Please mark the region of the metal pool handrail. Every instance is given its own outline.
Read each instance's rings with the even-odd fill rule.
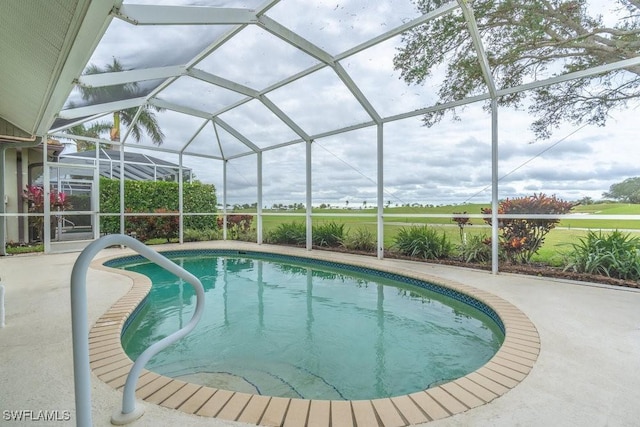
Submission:
[[[86,276],[90,263],[99,251],[112,245],[125,245],[156,264],[189,283],[194,287],[197,298],[195,311],[190,321],[184,327],[147,348],[136,360],[128,375],[123,392],[122,411],[113,415],[111,420],[112,424],[123,425],[138,419],[144,412],[143,406],[136,403],[135,394],[136,385],[140,374],[147,362],[160,351],[183,337],[193,330],[200,319],[204,308],[204,289],[200,280],[162,255],[137,240],[125,235],[107,235],[91,243],[84,249],[75,262],[71,276],[71,302],[75,400],[76,406],[76,426],[93,426],[91,412],[91,396],[87,306]]]

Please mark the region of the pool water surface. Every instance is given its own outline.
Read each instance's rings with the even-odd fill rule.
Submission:
[[[464,376],[484,365],[499,349],[504,339],[502,328],[485,312],[448,296],[370,272],[353,271],[295,260],[276,260],[245,255],[201,255],[170,255],[172,260],[201,279],[206,291],[204,316],[194,331],[153,358],[147,365],[148,369],[163,375],[221,389],[273,396],[312,399],[355,400],[404,395]],[[192,316],[195,305],[195,294],[190,285],[149,262],[133,261],[119,267],[145,274],[153,281],[153,287],[140,311],[128,324],[122,336],[122,344],[127,354],[134,360],[147,347],[185,325]]]

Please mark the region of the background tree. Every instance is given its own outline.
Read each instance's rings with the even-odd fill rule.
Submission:
[[[513,87],[523,84],[527,78],[548,69],[573,72],[604,64],[635,57],[640,54],[640,0],[617,0],[607,2],[625,17],[609,27],[600,16],[593,16],[588,13],[586,0],[529,0],[525,1],[505,0],[470,0],[497,87]],[[440,102],[444,103],[487,92],[478,60],[466,23],[460,13],[453,13],[424,24],[402,36],[404,45],[394,57],[395,68],[401,71],[401,77],[409,84],[422,84],[440,64],[446,64],[446,76],[439,91]],[[548,138],[564,119],[577,125],[583,122],[603,126],[611,109],[625,106],[629,101],[640,98],[640,65],[631,67],[602,75],[565,82],[531,91],[533,100],[528,107],[531,114],[537,118],[531,126],[537,138]],[[521,107],[527,93],[521,92],[503,96],[498,100],[499,105]],[[419,11],[426,13],[448,2],[448,0],[415,0]],[[438,111],[424,115],[425,125],[430,126],[439,121],[448,111]]]
[[[88,126],[84,124],[79,124],[65,130],[65,133],[93,138],[100,138],[105,134],[109,132],[113,126],[111,123],[105,122],[97,122]],[[80,139],[75,139],[77,151],[87,151],[96,149],[96,144],[91,142]],[[104,148],[110,148],[110,146],[106,144],[100,144]]]
[[[154,112],[163,111],[159,108],[145,105],[142,110],[136,122],[133,120],[137,112],[138,108],[136,107],[114,112],[113,115],[113,121],[110,131],[110,139],[113,141],[120,141],[120,126],[121,122],[131,129],[131,134],[137,143],[140,141],[143,131],[148,134],[152,141],[156,145],[161,145],[164,141],[164,135],[161,130]],[[80,87],[82,98],[92,104],[97,104],[139,97],[143,95],[142,90],[136,82],[102,87]],[[112,63],[102,68],[94,64],[89,65],[85,71],[85,74],[97,74],[111,72],[120,72],[125,70],[120,62],[115,57]]]
[[[609,191],[603,193],[603,197],[621,201],[627,203],[632,203],[636,204],[640,203],[640,177],[631,177],[633,178],[628,178],[621,182],[611,185]]]
[[[579,205],[591,205],[595,203],[595,202],[592,197],[586,196],[578,200],[577,203]]]

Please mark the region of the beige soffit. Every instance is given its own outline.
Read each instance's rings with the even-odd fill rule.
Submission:
[[[53,95],[62,71],[66,64],[71,50],[91,3],[87,0],[43,1],[3,0],[0,15],[0,80],[0,136],[13,140],[23,138],[34,138],[41,123],[52,119],[44,116]],[[83,64],[78,64],[78,70],[82,70]],[[7,129],[7,121],[13,129]]]

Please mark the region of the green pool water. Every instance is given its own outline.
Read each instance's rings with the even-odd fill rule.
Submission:
[[[466,375],[483,365],[496,353],[504,338],[499,326],[484,312],[447,296],[373,274],[366,274],[300,262],[276,261],[245,256],[190,255],[170,257],[177,263],[201,279],[206,291],[205,311],[202,319],[194,331],[153,358],[147,365],[148,369],[164,375],[218,388],[273,396],[316,399],[369,399],[407,394]],[[151,263],[134,262],[121,267],[144,274],[151,278],[153,286],[146,303],[131,322],[122,337],[123,347],[133,360],[147,347],[180,328],[190,320],[195,306],[195,294],[189,285]]]

